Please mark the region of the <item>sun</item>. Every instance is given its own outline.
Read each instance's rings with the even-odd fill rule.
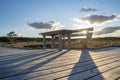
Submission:
[[[80,33],[87,34],[87,32],[88,31],[84,30]]]

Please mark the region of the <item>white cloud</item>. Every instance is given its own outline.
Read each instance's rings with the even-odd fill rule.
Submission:
[[[88,28],[92,26],[86,24],[80,23],[79,23],[72,24],[73,28],[75,29],[79,29]]]
[[[107,15],[109,16],[103,15],[90,15],[86,17],[76,18],[72,19],[77,22],[86,23],[91,25],[95,25],[98,26],[108,22],[112,22],[117,20],[120,15],[118,14],[119,15],[113,14],[111,15]]]

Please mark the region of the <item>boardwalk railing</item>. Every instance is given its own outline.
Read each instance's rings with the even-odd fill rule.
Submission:
[[[92,38],[93,32],[93,28],[84,28],[84,29],[70,30],[63,29],[61,30],[52,31],[48,32],[40,33],[43,37],[43,47],[45,50],[46,46],[46,36],[51,36],[51,40],[52,42],[51,47],[54,48],[54,39],[57,39],[54,37],[58,37],[58,42],[59,46],[58,49],[61,50],[63,49],[62,45],[63,47],[63,42],[62,41],[65,37],[69,40],[67,40],[68,44],[68,49],[71,49],[71,37],[76,37],[85,36],[85,38],[83,42],[82,40],[83,48],[86,48],[88,40],[90,40]]]

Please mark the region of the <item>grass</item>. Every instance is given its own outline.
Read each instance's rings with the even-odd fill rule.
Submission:
[[[88,48],[96,48],[110,46],[120,46],[120,39],[93,39],[89,41],[88,44]],[[25,47],[38,49],[41,48],[42,48],[42,42],[30,41],[31,42],[26,41],[28,42],[12,42],[14,43],[6,42],[0,42],[0,46],[11,46],[23,48]],[[82,48],[81,39],[73,39],[72,38],[71,43],[72,48]],[[67,48],[68,42],[67,44],[67,40],[64,40],[63,45],[64,43],[64,48]],[[47,41],[47,45],[46,45],[49,49],[51,46],[51,42],[49,41]],[[57,47],[58,45],[58,43],[56,39],[55,44]]]
[[[39,42],[12,42],[14,43],[6,42],[0,42],[0,46],[10,46],[23,48],[24,47],[36,48],[40,48],[40,44],[41,45],[43,44]]]

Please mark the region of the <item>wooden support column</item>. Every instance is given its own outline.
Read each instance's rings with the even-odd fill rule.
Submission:
[[[82,44],[82,49],[87,49],[88,41],[89,35],[88,30],[85,37],[87,38],[83,39]]]
[[[43,49],[47,48],[46,47],[46,37],[47,36],[43,35]]]
[[[63,36],[62,42],[63,40],[62,45],[63,43],[63,48],[65,48],[65,36]]]
[[[68,49],[71,49],[71,36],[72,35],[68,34]]]
[[[85,45],[84,48],[85,49],[89,48],[88,47],[88,40],[89,40],[91,36],[89,35],[89,31],[87,31],[86,36],[85,44],[83,45]]]
[[[52,39],[51,48],[54,48],[54,35],[52,35]]]
[[[62,36],[63,35],[59,34],[59,44],[58,42],[59,46],[59,51],[63,50],[62,49]]]
[[[87,49],[87,45],[88,41],[85,37],[85,39],[83,39],[82,44],[82,49]]]

